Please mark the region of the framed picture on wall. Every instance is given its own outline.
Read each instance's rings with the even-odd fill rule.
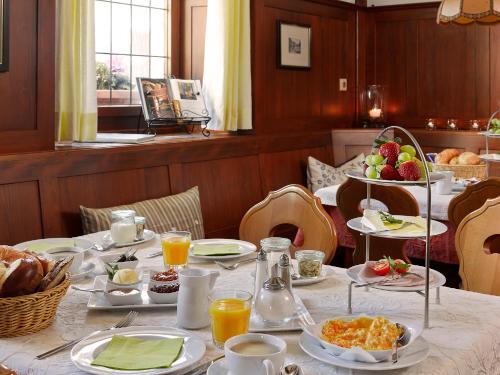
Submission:
[[[281,21],[277,21],[277,64],[279,68],[304,69],[310,69],[311,65],[311,27],[307,25],[292,24]]]
[[[8,70],[8,0],[0,0],[0,72]]]

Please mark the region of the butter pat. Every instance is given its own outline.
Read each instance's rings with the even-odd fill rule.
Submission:
[[[130,284],[137,283],[139,280],[138,275],[136,271],[132,269],[122,269],[117,271],[113,277],[113,282],[119,284]]]

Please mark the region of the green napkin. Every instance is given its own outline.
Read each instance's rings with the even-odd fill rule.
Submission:
[[[177,358],[182,349],[184,338],[153,340],[146,340],[116,335],[112,339],[104,350],[94,360],[91,364],[93,365],[106,367],[119,370],[144,370],[158,368],[168,368]]]
[[[200,256],[214,256],[233,255],[240,254],[239,246],[236,244],[194,244],[193,249],[193,255]]]
[[[61,247],[74,247],[76,242],[72,239],[66,239],[68,240],[63,240],[55,242],[43,242],[33,243],[27,246],[27,250],[38,253],[44,252],[51,249]]]

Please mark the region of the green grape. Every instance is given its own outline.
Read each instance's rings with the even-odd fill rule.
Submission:
[[[377,171],[378,170],[374,167],[371,166],[366,169],[365,174],[366,177],[372,179],[376,179],[378,175]]]
[[[375,155],[370,155],[372,154],[368,155],[367,155],[365,159],[365,164],[369,165],[370,166],[374,164],[373,161],[373,156]]]
[[[378,155],[373,155],[372,162],[373,160],[373,164],[377,165],[381,165],[383,163],[384,159],[385,158],[381,155],[377,154]]]
[[[429,172],[432,172],[433,168],[432,167],[432,163],[428,161],[426,161]]]
[[[379,164],[381,165],[376,165],[375,167],[378,172],[380,173],[381,172],[383,168],[385,168],[386,165],[384,164]]]
[[[400,147],[400,151],[403,153],[404,152],[410,154],[411,157],[415,157],[416,153],[416,151],[414,147],[410,145],[404,145]]]
[[[500,136],[500,128],[495,130],[495,134],[499,134]]]
[[[401,152],[398,157],[398,161],[403,162],[412,160],[412,156],[407,152]]]

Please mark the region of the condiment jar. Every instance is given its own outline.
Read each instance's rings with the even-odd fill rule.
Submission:
[[[295,252],[295,257],[297,261],[298,265],[298,272],[301,278],[316,278],[321,275],[322,267],[323,262],[325,254],[323,252],[314,250],[301,250]]]
[[[264,283],[263,286],[256,299],[255,306],[256,312],[262,319],[266,323],[271,326],[279,326],[289,321],[294,316],[296,308],[294,299],[290,293],[286,288],[284,282],[278,277],[272,277]]]
[[[116,210],[111,212],[111,222],[110,233],[112,240],[118,244],[133,243],[136,237],[135,211],[131,210]]]
[[[278,276],[277,271],[279,260],[282,254],[286,254],[290,257],[289,249],[291,245],[291,241],[287,238],[275,237],[270,237],[268,238],[263,238],[260,242],[261,249],[267,253],[268,265],[268,272],[271,277]]]
[[[254,291],[254,303],[264,283],[269,277],[268,268],[267,254],[262,249],[257,253],[256,264],[255,276]]]
[[[144,233],[146,222],[146,218],[141,216],[137,216],[135,217],[136,233],[136,240],[139,241],[144,239]]]

